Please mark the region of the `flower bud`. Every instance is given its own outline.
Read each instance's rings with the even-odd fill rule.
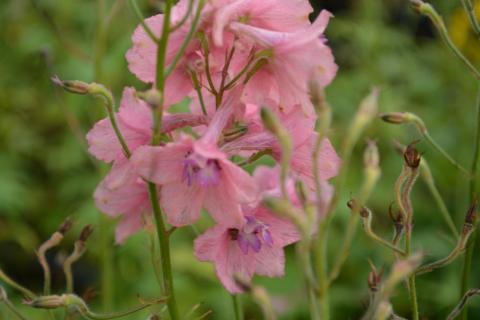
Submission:
[[[384,268],[382,267],[379,272],[378,272],[373,264],[369,261],[371,269],[370,273],[369,273],[367,282],[369,287],[372,292],[377,292],[380,284],[381,283],[384,272]]]
[[[363,160],[365,168],[378,168],[380,162],[378,148],[375,141],[370,139],[367,143],[367,147],[365,149],[363,157]]]
[[[57,76],[55,76],[51,78],[52,82],[67,91],[76,94],[85,95],[90,93],[90,84],[87,83],[82,81],[76,80],[65,80],[67,81],[62,80]]]
[[[160,107],[161,103],[161,95],[159,91],[154,88],[151,89],[144,92],[139,92],[137,93],[138,97],[147,103],[152,109],[156,109]]]
[[[421,156],[415,146],[417,142],[416,141],[411,143],[410,143],[407,147],[404,153],[404,159],[407,166],[413,169],[415,169],[419,167],[421,159]]]
[[[477,217],[477,210],[478,204],[477,200],[474,200],[474,201],[468,210],[465,217],[465,222],[463,228],[463,234],[467,234],[471,232],[471,231],[475,225]]]
[[[62,234],[63,235],[70,230],[73,224],[72,219],[68,218],[66,218],[58,230],[58,232]]]
[[[79,240],[83,242],[86,242],[87,240],[93,232],[93,226],[91,225],[86,225],[82,230],[80,235]]]
[[[48,296],[42,296],[34,299],[30,301],[25,301],[24,303],[34,308],[47,309],[55,309],[57,308],[66,306],[66,296],[64,295],[58,296],[60,295],[50,295]]]
[[[384,121],[388,123],[395,124],[401,124],[410,122],[413,120],[410,113],[400,112],[392,112],[388,113],[383,113],[379,114],[380,118]]]

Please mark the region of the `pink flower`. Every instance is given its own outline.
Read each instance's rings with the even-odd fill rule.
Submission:
[[[126,88],[121,99],[119,112],[116,115],[119,128],[131,152],[133,152],[140,146],[149,144],[151,139],[152,131],[152,112],[145,102],[137,98],[134,88]],[[125,159],[125,154],[108,118],[99,121],[87,135],[87,139],[89,146],[89,152],[97,158],[108,163],[117,160]],[[186,114],[166,114],[162,121],[162,131],[166,133],[182,127],[204,125],[208,124],[208,119],[202,115]]]
[[[116,228],[116,242],[119,244],[123,243],[129,236],[140,230],[143,226],[145,215],[149,215],[151,211],[151,207],[146,183],[136,174],[131,163],[125,159],[115,163],[112,169],[105,179],[99,184],[94,194],[96,206],[104,213],[111,217],[116,217],[121,216],[122,218],[119,224]]]
[[[242,222],[236,225],[229,225],[219,224],[208,230],[195,240],[195,255],[201,261],[210,261],[214,263],[216,273],[222,283],[229,292],[236,293],[243,291],[235,283],[235,277],[239,277],[246,281],[250,281],[254,273],[265,276],[274,277],[284,276],[285,255],[282,248],[299,240],[299,234],[292,224],[271,214],[264,208],[260,206],[245,215]]]
[[[113,166],[110,172],[97,188],[94,196],[97,207],[104,213],[112,217],[122,216],[122,220],[116,228],[116,243],[123,243],[129,236],[137,231],[142,227],[145,214],[150,214],[151,207],[146,184],[137,173],[132,164],[128,161],[113,129],[109,119],[103,119],[97,123],[87,135],[89,150],[95,157],[106,162],[113,162]],[[151,139],[152,113],[146,103],[136,97],[134,88],[125,88],[120,105],[120,110],[116,115],[119,128],[131,152],[133,152],[141,146],[149,144]],[[162,123],[162,131],[167,133],[177,128],[188,126],[194,126],[208,123],[208,119],[202,115],[184,114],[165,114]]]
[[[191,137],[183,135],[178,141],[159,147],[146,146],[139,149],[132,158],[133,163],[142,177],[157,184],[161,185],[161,202],[170,224],[177,226],[189,225],[199,218],[201,207],[205,208],[217,222],[227,223],[236,223],[242,219],[240,204],[253,202],[256,198],[256,189],[253,179],[242,169],[230,161],[225,153],[221,152],[216,145],[219,137],[232,115],[234,104],[221,107],[212,120],[207,131],[200,140],[194,141]]]
[[[308,1],[302,0],[266,0],[262,1],[254,0],[238,0],[215,5],[220,9],[216,12],[213,27],[213,38],[216,45],[221,47],[223,44],[224,30],[231,21],[243,21],[252,26],[276,31],[291,32],[306,27],[310,24],[308,19],[309,15],[313,10]]]
[[[314,129],[315,119],[305,116],[301,109],[297,108],[293,108],[289,113],[277,113],[284,127],[289,131],[293,141],[293,155],[291,163],[291,170],[294,175],[304,180],[312,189],[314,185],[313,176],[313,159],[312,155],[314,146],[317,138],[317,134]],[[221,149],[230,154],[235,154],[248,155],[255,152],[266,150],[270,150],[273,158],[279,163],[281,159],[281,148],[276,138],[271,134],[263,129],[263,126],[258,118],[258,109],[253,105],[249,105],[246,113],[249,117],[248,121],[249,133],[238,139],[223,145]],[[329,140],[325,138],[322,143],[318,160],[321,180],[326,181],[338,174],[340,163],[340,159],[334,149]]]
[[[157,50],[157,46],[145,31],[139,24],[132,37],[133,47],[127,52],[126,57],[130,71],[136,75],[141,80],[148,83],[154,83],[156,74]],[[194,40],[188,46],[184,55],[175,69],[165,83],[165,105],[168,106],[182,101],[193,89],[189,69],[199,63],[202,64],[203,58],[196,53],[200,47],[198,41]],[[172,62],[187,35],[191,25],[190,20],[170,35],[167,47],[166,60],[165,62],[167,66]],[[159,39],[163,26],[163,14],[159,14],[146,19],[145,22]],[[187,1],[180,1],[172,10],[171,26],[175,25],[187,12]]]
[[[274,107],[280,106],[280,110],[289,112],[291,108],[299,105],[303,107],[309,106],[308,85],[309,81],[314,80],[324,87],[330,83],[336,74],[337,67],[330,49],[321,38],[331,16],[328,11],[322,11],[316,21],[311,26],[292,32],[279,32],[252,26],[241,22],[231,22],[229,28],[242,39],[248,38],[253,42],[255,47],[266,50],[270,54],[267,65],[261,68],[251,79],[245,88],[245,102],[261,105],[265,105],[265,98],[275,101]]]

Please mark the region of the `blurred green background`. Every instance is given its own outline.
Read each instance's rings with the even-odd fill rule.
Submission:
[[[114,222],[105,218],[95,209],[92,198],[93,190],[107,169],[88,156],[84,136],[94,122],[104,116],[102,107],[90,98],[65,94],[53,86],[49,79],[54,73],[63,78],[103,82],[119,97],[124,86],[146,88],[129,73],[124,55],[130,45],[130,35],[138,22],[125,0],[73,1],[44,0],[1,0],[0,5],[0,222],[0,267],[15,279],[38,293],[42,287],[42,271],[35,257],[35,250],[69,215],[75,219],[75,226],[61,246],[47,255],[52,266],[54,292],[63,292],[64,279],[61,269],[63,259],[68,255],[81,228],[88,223],[96,226],[87,253],[74,267],[76,290],[80,295],[89,290],[92,309],[101,311],[122,310],[138,304],[137,294],[152,299],[159,294],[149,255],[149,237],[143,232],[133,237],[122,246],[115,246],[113,240]],[[336,79],[326,92],[335,113],[331,137],[337,148],[361,99],[373,85],[381,87],[380,111],[413,111],[424,119],[433,137],[464,166],[470,167],[474,140],[475,102],[477,85],[474,79],[440,42],[429,22],[410,10],[407,0],[330,0],[312,2],[317,9],[326,8],[336,14],[328,28],[327,35],[340,69]],[[374,229],[384,237],[390,237],[393,230],[387,214],[388,205],[394,200],[393,185],[401,169],[402,159],[391,146],[394,139],[405,144],[420,138],[413,127],[388,125],[376,120],[356,149],[346,188],[330,234],[330,261],[334,258],[341,242],[349,212],[343,203],[357,192],[362,179],[362,153],[366,138],[376,139],[380,149],[382,178],[368,204],[375,214]],[[177,292],[183,314],[200,302],[196,315],[212,310],[209,319],[233,319],[231,298],[215,278],[211,265],[196,261],[192,252],[193,233],[186,229],[175,232],[173,243],[173,260]],[[394,257],[369,241],[362,232],[358,232],[347,264],[332,289],[333,319],[357,319],[362,315],[368,302],[368,259],[388,270]],[[414,236],[415,250],[423,251],[428,262],[446,256],[454,245],[439,211],[425,185],[420,181],[414,189],[415,225]],[[443,319],[459,300],[459,281],[463,258],[455,263],[416,280],[422,319]],[[256,283],[265,285],[271,294],[281,319],[308,319],[302,276],[290,247],[285,279],[255,279]],[[429,161],[441,192],[459,229],[468,205],[468,182],[426,142],[420,141],[419,148]],[[459,1],[431,1],[445,17],[456,41],[475,63],[480,64],[480,45],[470,32]],[[397,314],[409,317],[409,305],[405,287],[400,285],[392,301]],[[31,319],[45,319],[45,313],[20,306],[21,296],[9,290],[10,298]],[[247,295],[242,295],[247,319],[261,319],[260,310]],[[477,242],[471,287],[480,287],[480,246]],[[156,1],[139,1],[146,16],[154,14]],[[480,318],[480,301],[473,299],[469,310],[474,319]],[[163,308],[153,308],[128,319],[146,319],[153,311],[163,315]],[[8,310],[0,304],[0,319],[13,319]]]

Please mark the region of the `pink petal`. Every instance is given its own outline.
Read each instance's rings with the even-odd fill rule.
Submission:
[[[199,219],[202,205],[205,195],[205,191],[195,183],[190,186],[180,180],[179,182],[175,182],[166,184],[161,188],[161,197],[160,202],[167,218],[168,223],[174,226],[179,227],[189,225]]]
[[[237,199],[238,198],[232,185],[234,182],[226,181],[222,178],[218,186],[205,189],[204,207],[217,223],[221,223],[227,225],[237,225],[243,223],[243,216],[240,208],[240,204]]]
[[[285,219],[280,218],[270,213],[264,208],[260,207],[255,214],[255,217],[259,220],[268,225],[271,235],[272,235],[274,247],[278,247],[281,248],[288,245],[296,242],[300,240],[300,234],[297,228],[289,221]]]
[[[137,232],[143,228],[143,216],[140,214],[134,213],[132,214],[125,214],[120,221],[116,227],[115,232],[115,239],[117,244],[123,244],[129,237]]]
[[[193,143],[191,138],[184,136],[178,143],[170,143],[164,146],[155,147],[149,146],[140,147],[132,156],[131,160],[139,174],[144,178],[160,185],[176,181],[181,181],[183,172],[183,162],[188,152],[192,150]]]
[[[118,185],[114,187],[109,187],[109,181],[112,177],[108,177],[100,183],[95,192],[94,195],[96,206],[104,213],[110,216],[116,216],[128,213],[130,214],[143,212],[149,209],[150,205],[146,184],[140,178],[124,180],[124,184]]]
[[[261,249],[259,253],[255,254],[255,258],[256,266],[255,273],[265,276],[272,277],[282,277],[284,274],[285,262],[285,258],[283,248],[274,246],[270,247],[264,244]]]
[[[255,260],[252,252],[246,255],[241,250],[236,241],[229,240],[226,228],[223,226],[217,226],[208,230],[202,235],[195,240],[195,253],[198,259],[202,261],[213,261],[215,265],[215,270],[217,275],[227,290],[231,293],[238,293],[242,291],[235,282],[235,276],[241,277],[244,281],[250,281],[255,270]]]

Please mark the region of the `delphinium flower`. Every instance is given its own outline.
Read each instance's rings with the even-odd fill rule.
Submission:
[[[90,153],[98,159],[108,163],[113,163],[111,171],[99,185],[94,194],[96,205],[105,213],[113,217],[122,214],[122,220],[116,229],[116,239],[120,244],[129,236],[139,230],[143,224],[143,214],[151,211],[150,203],[145,182],[139,177],[120,144],[109,119],[103,119],[98,122],[87,135]],[[151,131],[152,121],[151,111],[147,104],[138,98],[134,89],[126,88],[123,93],[117,118],[118,125],[130,152],[134,152],[140,146],[149,144],[152,135]],[[188,114],[174,114],[163,117],[163,132],[169,132],[179,127],[200,125],[206,123],[205,117]]]
[[[195,34],[187,46],[182,46],[193,25],[193,14],[184,21],[183,17],[189,12],[189,1],[181,0],[172,8],[170,26],[172,30],[167,45],[165,64],[169,70],[162,105],[151,106],[138,97],[134,89],[126,88],[116,118],[127,149],[119,143],[116,131],[106,118],[97,123],[88,135],[90,151],[98,159],[113,164],[112,169],[95,191],[96,205],[109,216],[121,215],[122,219],[117,228],[117,242],[122,242],[130,235],[140,229],[151,210],[147,181],[158,187],[160,205],[168,223],[176,227],[188,226],[198,220],[203,207],[217,224],[195,240],[195,254],[201,261],[213,261],[219,279],[230,292],[240,292],[234,278],[236,274],[249,281],[255,274],[280,277],[284,272],[284,247],[299,240],[299,233],[290,221],[276,216],[261,203],[264,196],[281,196],[278,168],[258,168],[252,177],[237,160],[249,158],[256,153],[268,154],[277,162],[281,162],[282,150],[275,137],[264,128],[259,116],[260,106],[272,109],[292,137],[295,156],[292,160],[288,180],[292,204],[300,206],[293,187],[294,181],[303,180],[314,198],[313,164],[312,151],[316,138],[315,121],[307,87],[312,80],[324,87],[335,77],[337,68],[323,34],[331,14],[324,10],[312,25],[307,17],[313,10],[306,0],[213,0],[205,2],[199,22],[195,26]],[[143,26],[138,26],[132,37],[133,46],[126,54],[129,68],[142,82],[155,85],[157,70],[157,44]],[[323,139],[319,160],[322,199],[314,199],[322,209],[327,205],[333,191],[327,181],[338,173],[339,159],[328,139]],[[153,108],[162,108],[161,143],[152,147]],[[164,16],[160,14],[146,19],[145,23],[157,39],[161,36]],[[182,101],[189,101],[191,113],[180,114],[172,113],[170,107]],[[201,8],[195,0],[192,8]]]
[[[227,223],[241,220],[240,204],[253,202],[256,198],[255,184],[247,172],[230,161],[225,153],[219,150],[217,144],[219,137],[224,127],[229,123],[235,104],[226,104],[216,113],[203,137],[196,141],[191,137],[184,135],[177,141],[163,146],[153,147],[149,146],[143,147],[134,155],[133,161],[139,173],[146,179],[161,185],[161,203],[165,210],[169,223],[176,226],[182,226],[191,224],[199,218],[201,208],[205,207],[215,220]]]
[[[285,263],[284,247],[300,240],[299,232],[293,223],[284,218],[278,217],[267,209],[261,202],[253,206],[242,206],[244,220],[234,225],[220,223],[209,229],[195,240],[195,254],[200,261],[210,261],[214,263],[216,274],[230,293],[237,293],[243,291],[236,282],[236,278],[246,281],[250,281],[254,274],[271,277],[278,277],[283,276]],[[272,168],[261,166],[255,170],[254,178],[262,196],[277,197],[281,196],[279,185],[279,167]],[[325,209],[333,193],[331,187],[327,184],[322,184],[322,197],[318,206]],[[294,182],[291,178],[287,181],[290,200],[298,207],[301,205],[295,193]],[[319,213],[323,215],[324,211]]]

